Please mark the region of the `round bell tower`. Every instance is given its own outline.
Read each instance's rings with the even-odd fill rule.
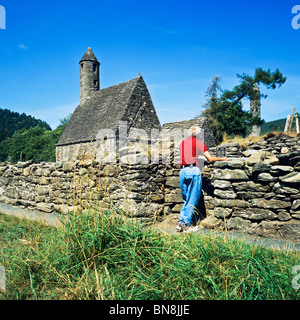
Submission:
[[[80,104],[86,103],[91,97],[92,93],[100,89],[99,77],[100,71],[100,64],[94,54],[90,46],[83,57],[79,62],[80,66]]]

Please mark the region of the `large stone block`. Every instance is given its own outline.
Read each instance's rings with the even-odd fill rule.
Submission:
[[[294,170],[293,167],[289,166],[275,165],[271,167],[270,171],[272,174],[285,175],[292,172]]]
[[[235,160],[221,161],[217,161],[214,163],[214,167],[219,168],[237,169],[242,169],[244,166],[245,162],[246,161],[237,159]]]
[[[232,208],[226,208],[220,207],[216,207],[214,210],[214,214],[216,218],[223,219],[228,218],[231,214],[233,210]]]
[[[238,196],[231,190],[225,190],[219,189],[215,189],[214,191],[214,195],[220,198],[230,199],[234,199]]]
[[[156,202],[160,203],[164,201],[164,195],[162,194],[153,194],[149,196],[150,201],[155,202]]]
[[[276,200],[257,199],[252,199],[251,202],[254,207],[269,209],[287,209],[291,207],[291,203],[286,201]]]
[[[38,186],[36,189],[37,194],[40,196],[48,195],[49,193],[49,187],[47,186]]]
[[[266,152],[264,151],[258,151],[254,153],[253,153],[246,162],[248,166],[249,165],[253,165],[260,162],[264,161],[264,160],[266,157]]]
[[[273,192],[277,193],[275,194],[290,195],[296,195],[300,193],[299,189],[289,187],[282,185],[278,182],[273,187]]]
[[[278,178],[273,176],[269,173],[265,172],[261,173],[257,176],[257,181],[260,182],[266,183],[267,182],[274,182],[278,180]]]
[[[237,192],[237,197],[240,199],[246,199],[246,200],[250,199],[259,198],[263,197],[265,193],[261,192],[249,191],[239,191],[241,192]]]
[[[64,161],[63,166],[62,168],[64,172],[72,172],[75,168],[75,162],[65,162]]]
[[[296,184],[300,184],[300,172],[293,172],[291,173],[290,173],[286,175],[279,178],[279,180],[285,183]]]
[[[222,219],[219,219],[212,215],[210,215],[203,220],[200,223],[203,228],[210,229],[214,229],[220,227],[222,223]]]
[[[227,228],[230,230],[239,230],[237,231],[247,232],[247,229],[251,226],[251,222],[248,220],[244,219],[240,217],[232,217],[227,223]]]
[[[270,171],[272,166],[270,164],[264,163],[257,163],[253,166],[252,170],[252,174],[255,178],[256,177],[261,173],[265,172],[269,172]]]
[[[178,188],[180,187],[179,182],[179,177],[177,176],[168,176],[166,180],[166,186],[175,187],[173,188]]]
[[[257,221],[266,219],[269,220],[273,220],[277,218],[277,215],[273,212],[271,210],[256,208],[250,208],[246,210],[244,210],[238,209],[234,211],[233,216],[234,217],[240,217],[246,219],[252,220],[253,221]]]
[[[170,193],[165,195],[165,202],[168,203],[181,203],[183,202],[182,195],[180,190],[176,189],[176,192],[174,193]]]
[[[235,199],[234,200],[222,199],[214,199],[214,203],[216,207],[220,207],[235,208],[249,208],[251,205],[248,201]]]
[[[44,203],[38,203],[37,205],[37,209],[44,212],[49,213],[54,211],[54,204]]]
[[[114,165],[106,165],[101,169],[100,176],[103,177],[111,177],[119,175],[120,169],[118,166]],[[136,173],[136,178],[138,175],[138,173]],[[130,178],[135,178],[131,176]]]
[[[266,193],[264,192],[269,192],[271,188],[270,187],[269,185],[264,185],[256,183],[253,182],[253,181],[250,181],[246,182],[240,182],[232,183],[232,185],[235,191],[248,191],[257,192],[261,192]]]
[[[172,212],[175,213],[180,213],[181,209],[183,205],[181,204],[177,204],[172,208]]]
[[[223,180],[244,181],[249,179],[247,175],[244,170],[238,169],[231,170],[229,169],[215,169],[213,173],[213,177],[214,179]]]
[[[296,200],[294,200],[291,207],[292,210],[300,210],[300,200],[298,199]]]
[[[214,182],[212,183],[215,188],[223,189],[227,189],[231,187],[231,185],[230,181],[224,180],[214,180],[216,181],[212,181]]]

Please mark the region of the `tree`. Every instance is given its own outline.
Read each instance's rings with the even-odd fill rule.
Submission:
[[[200,115],[207,117],[211,127],[211,128],[217,143],[221,141],[224,130],[223,124],[221,120],[222,114],[222,107],[220,103],[220,99],[218,96],[218,92],[222,90],[220,85],[221,79],[219,76],[215,76],[206,91],[206,97],[208,97],[207,101],[202,107],[206,109]],[[196,118],[198,117],[200,116],[196,116]]]
[[[0,141],[1,141],[9,137],[12,137],[13,133],[21,129],[33,127],[38,126],[47,130],[51,130],[50,126],[44,121],[40,120],[41,119],[36,119],[33,117],[24,113],[20,114],[18,112],[14,112],[7,109],[1,109],[0,107]]]
[[[209,98],[203,106],[205,110],[201,112],[201,116],[206,116],[209,121],[217,143],[222,142],[224,133],[230,136],[235,135],[247,136],[251,131],[253,125],[260,125],[264,122],[257,117],[253,117],[248,111],[243,110],[242,99],[250,99],[255,93],[254,88],[255,84],[260,85],[265,85],[267,89],[274,89],[278,86],[280,87],[286,81],[286,77],[284,77],[277,68],[273,73],[269,69],[265,71],[261,68],[257,68],[253,77],[245,74],[237,75],[240,81],[240,84],[234,87],[232,91],[226,90],[221,90],[220,85],[220,78],[216,76],[212,79],[212,83],[207,89],[206,94]],[[267,95],[261,94],[259,98],[267,98]],[[222,92],[221,96],[218,99],[218,91]]]
[[[6,161],[8,160],[13,162],[30,160],[37,161],[56,161],[56,152],[55,154],[56,145],[71,116],[71,113],[69,116],[61,120],[60,121],[60,125],[54,130],[47,130],[39,126],[28,128],[24,128],[20,130],[15,131],[13,135],[0,142],[0,161]]]
[[[4,141],[9,148],[7,151],[7,158],[14,162],[31,160],[38,161],[55,161],[55,144],[56,142],[53,136],[53,132],[37,126],[36,127],[27,129],[22,129],[17,131],[13,134],[12,138],[9,138]]]
[[[59,136],[60,137],[69,121],[71,118],[72,114],[71,112],[68,116],[62,119],[60,119],[60,123],[56,129],[53,131],[57,131],[56,132]]]
[[[254,94],[253,89],[255,84],[259,85],[261,84],[265,85],[267,89],[276,89],[277,85],[280,86],[285,83],[286,79],[278,69],[275,70],[275,72],[271,72],[270,69],[266,70],[266,71],[261,68],[257,68],[255,71],[255,75],[252,77],[246,74],[238,75],[237,76],[240,80],[240,84],[234,87],[232,91],[225,90],[222,95],[222,99],[230,101],[233,104],[237,104],[244,98],[249,99]],[[261,98],[267,98],[267,95],[261,94]]]

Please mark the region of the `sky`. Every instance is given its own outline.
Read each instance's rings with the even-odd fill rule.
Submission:
[[[46,121],[54,129],[59,125],[60,121],[74,111],[80,100],[79,71],[79,61],[90,46],[100,63],[100,87],[105,88],[131,79],[141,74],[145,80],[161,123],[192,119],[203,111],[202,105],[206,102],[205,92],[213,77],[217,75],[222,79],[221,88],[230,90],[239,83],[237,74],[245,74],[253,75],[257,66],[274,71],[277,67],[287,78],[286,84],[272,91],[261,86],[261,92],[268,95],[267,99],[262,100],[261,116],[266,122],[287,117],[291,113],[292,107],[296,107],[296,112],[300,112],[300,29],[293,29],[292,20],[300,20],[292,10],[295,5],[300,5],[300,0],[271,1],[257,0],[248,1],[224,0],[207,1],[197,0],[156,0],[150,1],[138,0],[75,0],[69,1],[59,0],[0,0],[0,5],[5,8],[6,29],[0,29],[0,107],[27,114]],[[249,101],[244,101],[244,109],[249,111]]]

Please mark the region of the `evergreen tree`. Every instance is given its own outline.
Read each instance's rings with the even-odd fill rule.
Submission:
[[[219,76],[215,76],[206,91],[206,97],[208,97],[207,101],[203,106],[204,110],[201,115],[207,117],[211,127],[212,131],[217,142],[221,141],[224,130],[223,124],[221,120],[222,114],[222,107],[220,103],[220,99],[218,96],[218,92],[222,90],[220,85],[221,79]]]
[[[220,87],[220,77],[214,77],[211,84],[208,88],[206,94],[209,98],[204,105],[205,110],[201,112],[201,116],[206,116],[209,121],[217,143],[222,142],[223,136],[225,133],[230,136],[235,135],[247,136],[251,131],[253,125],[261,125],[264,121],[254,117],[247,111],[243,110],[242,99],[250,99],[254,93],[253,89],[255,84],[260,85],[265,85],[267,89],[274,89],[278,86],[280,87],[286,81],[286,77],[284,77],[277,68],[273,73],[269,69],[265,71],[261,68],[257,68],[253,77],[245,74],[236,76],[240,79],[240,84],[234,87],[232,91],[226,90],[222,91]],[[260,98],[265,98],[268,96],[261,93]],[[218,91],[223,92],[219,98],[218,96]]]

